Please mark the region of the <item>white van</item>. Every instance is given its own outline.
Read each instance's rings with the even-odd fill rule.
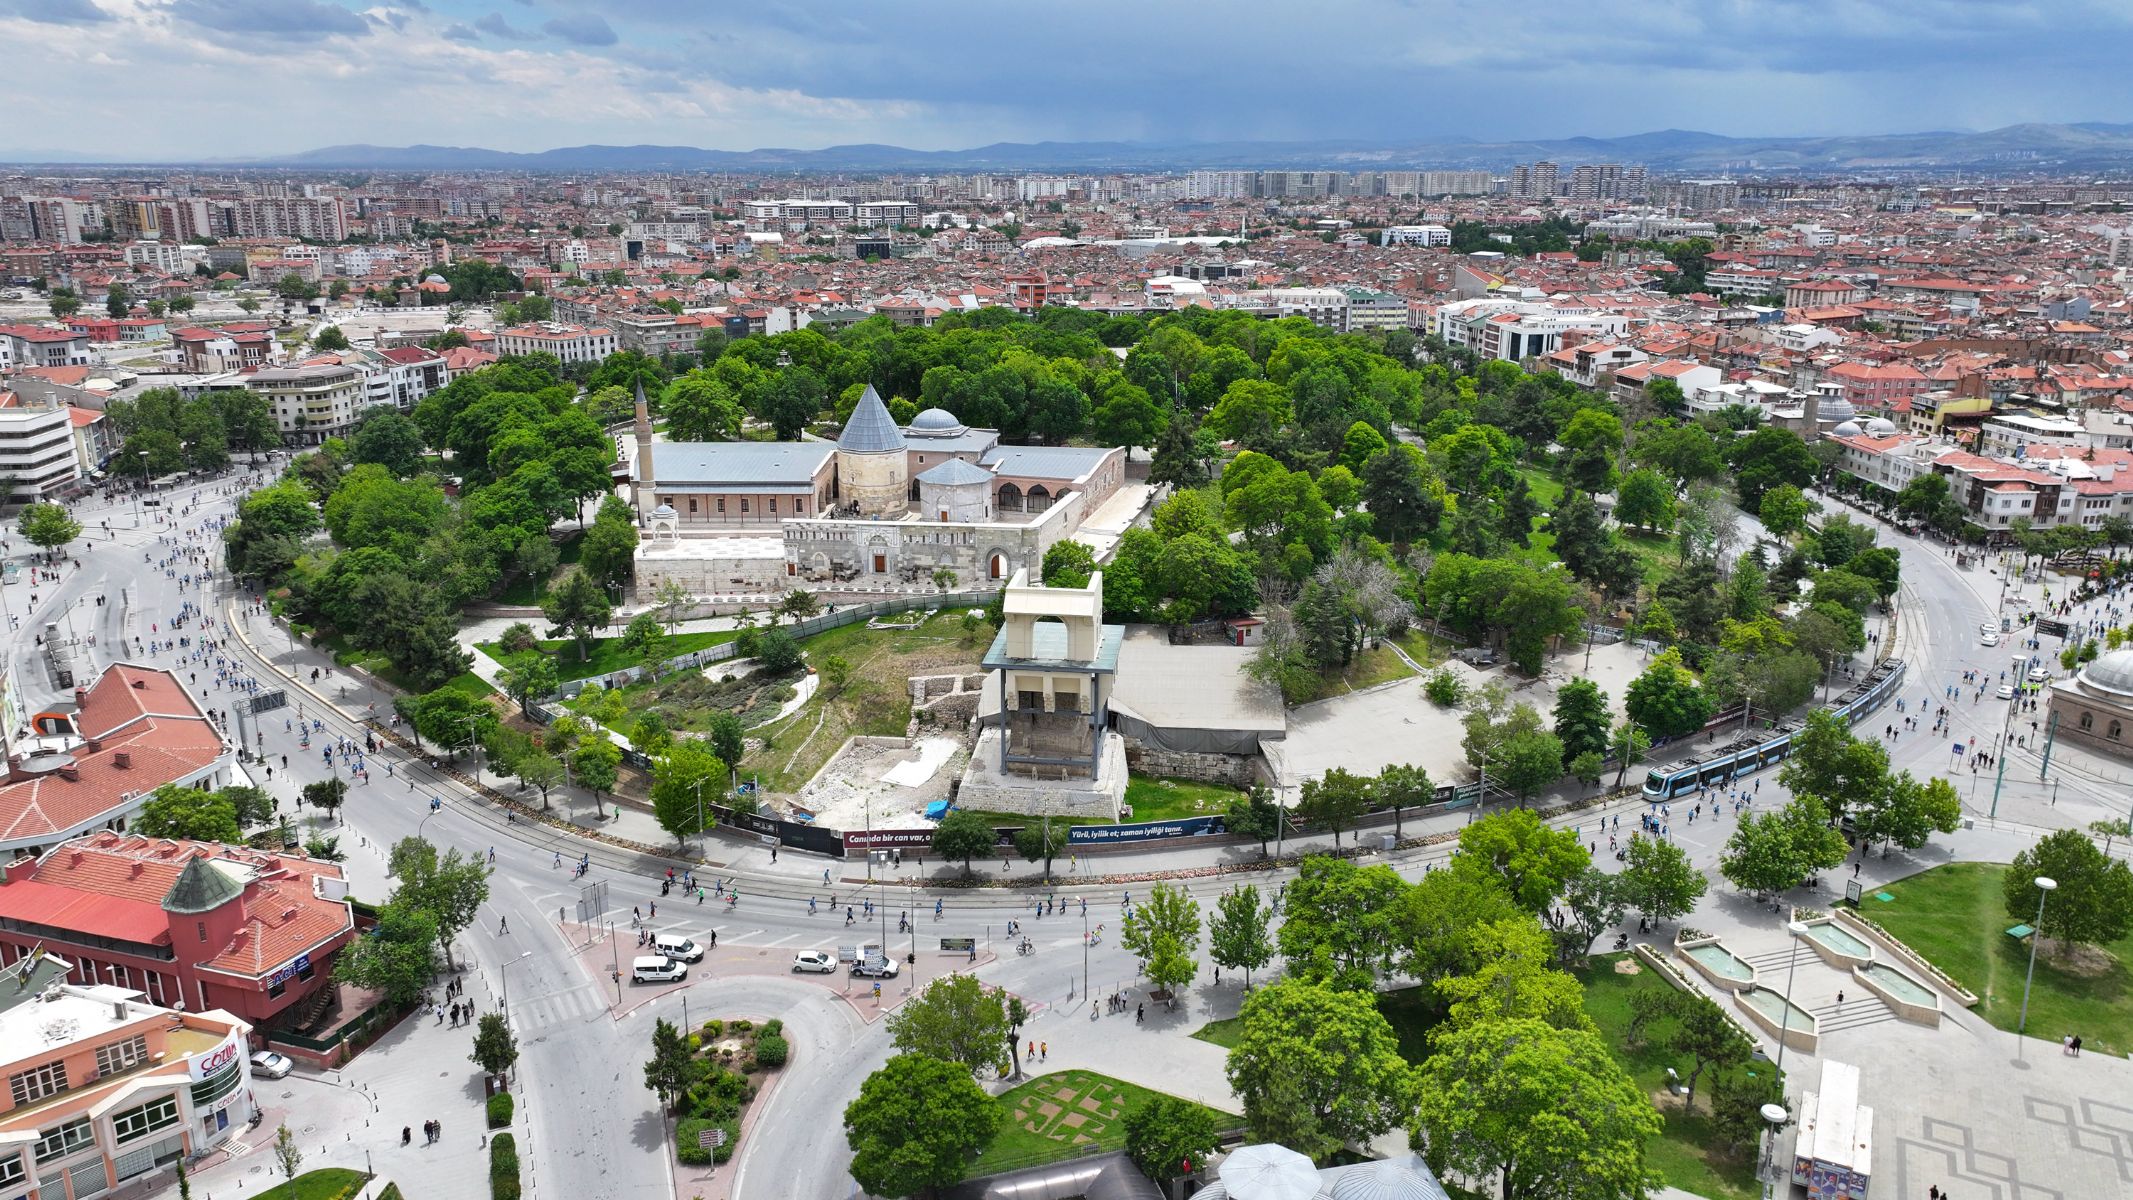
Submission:
[[[660,955],[651,955],[634,958],[632,968],[632,981],[637,982],[652,982],[656,983],[677,981],[686,978],[687,968],[686,963],[676,962]]]
[[[672,934],[658,934],[653,937],[649,948],[666,958],[682,962],[697,962],[704,956],[703,948],[688,938]]]

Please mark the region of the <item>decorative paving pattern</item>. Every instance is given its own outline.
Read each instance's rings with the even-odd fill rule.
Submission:
[[[1079,1145],[1090,1143],[1123,1114],[1123,1099],[1109,1083],[1077,1071],[1033,1089],[1020,1098],[1012,1120],[1024,1130],[1062,1144]]]
[[[2064,1103],[2037,1097],[2027,1097],[2025,1104],[2030,1119],[2062,1130],[2068,1144],[2076,1151],[2113,1159],[2119,1179],[2133,1185],[2133,1108],[2087,1099],[2080,1100],[2081,1115],[2077,1119],[2072,1109]]]
[[[1957,1192],[1966,1200],[2069,1200],[2064,1192],[2022,1179],[2020,1164],[2012,1157],[1976,1147],[1972,1127],[1930,1117],[1924,1119],[1923,1140],[1898,1137],[1900,1179],[1895,1195],[1923,1195],[1928,1186],[1938,1185],[1945,1191]],[[1915,1163],[1921,1174],[1915,1182],[1909,1177]]]

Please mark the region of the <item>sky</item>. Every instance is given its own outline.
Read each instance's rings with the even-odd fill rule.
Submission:
[[[2106,0],[1049,0],[0,0],[0,152],[67,151],[127,162],[271,156],[344,143],[465,145],[526,152],[585,143],[686,145],[733,150],[881,142],[930,151],[1009,141],[1483,140],[1621,135],[1675,127],[1736,135],[1830,135],[1990,128],[2028,121],[2132,121],[2133,3]]]

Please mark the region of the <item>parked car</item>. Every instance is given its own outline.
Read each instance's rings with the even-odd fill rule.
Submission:
[[[279,1053],[268,1051],[261,1051],[251,1055],[252,1071],[255,1076],[272,1079],[284,1078],[291,1073],[294,1064],[290,1059]]]
[[[827,951],[812,950],[795,953],[792,970],[796,972],[833,973],[838,966],[835,957]]]
[[[2051,673],[2043,667],[2039,666],[2031,669],[2028,678],[2030,682],[2039,684],[2047,682],[2051,679]]]
[[[1988,624],[1980,626],[1980,639],[1981,645],[1989,647],[1999,645],[2001,638],[2000,631],[1997,627]]]
[[[2002,700],[2012,700],[2017,692],[2013,684],[2003,684],[1997,689],[1996,698]]]
[[[893,978],[898,974],[899,966],[896,960],[887,958],[870,958],[853,964],[851,974],[855,976],[874,978]]]

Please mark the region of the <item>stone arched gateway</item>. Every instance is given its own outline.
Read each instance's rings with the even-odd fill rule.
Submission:
[[[879,575],[889,573],[890,544],[886,536],[876,535],[869,539],[867,547],[867,566],[871,573]]]
[[[1010,577],[1014,569],[1013,563],[1006,550],[996,547],[986,551],[984,562],[985,577],[989,580],[1000,581]]]

